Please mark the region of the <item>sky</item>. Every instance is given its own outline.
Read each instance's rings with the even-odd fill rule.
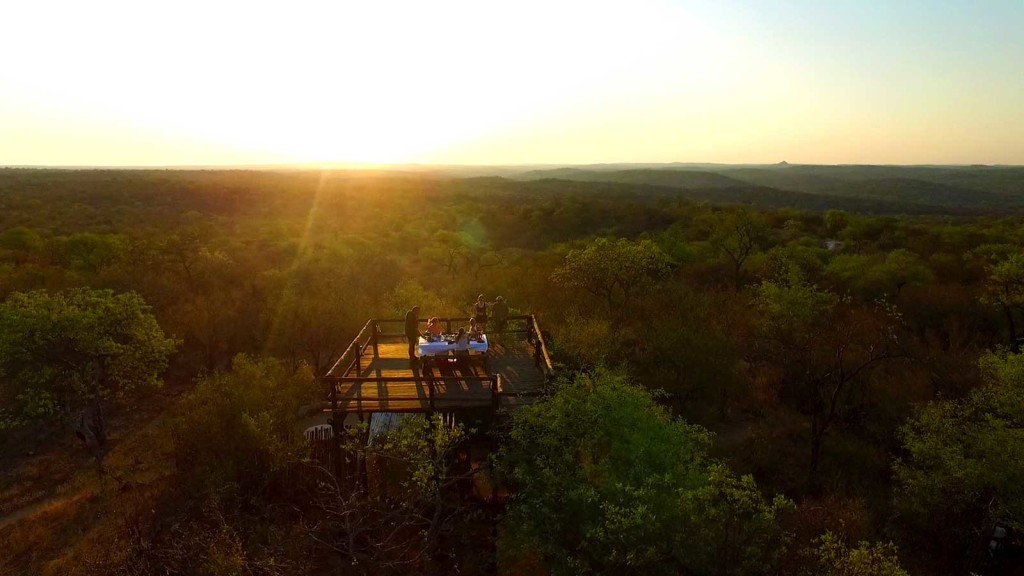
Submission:
[[[1024,0],[788,0],[779,2],[655,0],[602,1],[372,0],[348,1],[88,0],[33,0],[6,2],[0,10],[0,165],[71,165],[146,166],[317,163],[554,164],[620,162],[959,164],[1024,164]]]

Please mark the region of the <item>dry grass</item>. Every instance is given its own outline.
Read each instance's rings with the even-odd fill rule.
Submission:
[[[97,497],[95,493],[83,492],[77,496],[48,503],[35,510],[30,514],[11,524],[0,533],[3,543],[0,553],[0,573],[23,574],[45,574],[50,572],[48,565],[70,547],[81,533],[83,527],[96,512]]]
[[[173,471],[167,411],[158,414],[141,409],[121,417],[110,436],[111,450],[106,460],[107,477],[101,478],[85,450],[71,440],[60,439],[44,453],[20,458],[13,467],[0,478],[0,575],[68,574],[85,573],[88,569],[87,559],[109,549],[127,514],[154,500]]]
[[[4,471],[0,475],[0,518],[58,495],[57,490],[71,480],[84,467],[88,466],[89,458],[85,451],[79,449],[66,437],[52,436],[36,442],[46,442],[50,445],[47,451],[40,453],[34,451],[18,454],[7,454],[0,462]],[[32,441],[20,438],[11,443],[22,446],[31,445]]]

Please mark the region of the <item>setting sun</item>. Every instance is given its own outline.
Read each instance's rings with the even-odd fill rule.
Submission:
[[[1024,122],[1016,99],[1024,90],[1022,76],[1009,74],[1021,53],[1021,39],[1007,27],[1014,18],[972,15],[989,27],[990,42],[1011,46],[997,54],[972,39],[982,28],[953,39],[965,48],[952,53],[921,32],[919,22],[939,17],[905,8],[896,19],[872,21],[870,12],[847,6],[827,16],[747,2],[709,6],[694,2],[521,2],[514,5],[473,2],[300,2],[285,4],[186,1],[169,4],[105,1],[89,3],[49,0],[8,6],[0,49],[9,56],[0,85],[0,160],[8,164],[212,164],[317,162],[515,163],[691,160],[749,162],[796,158],[806,161],[1009,162],[1024,160]],[[885,29],[901,35],[902,49],[886,49]],[[914,77],[942,67],[942,76]],[[940,127],[930,120],[948,111]]]

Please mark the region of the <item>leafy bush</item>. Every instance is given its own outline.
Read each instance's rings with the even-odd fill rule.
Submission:
[[[750,477],[738,479],[708,457],[709,434],[701,428],[671,418],[646,391],[613,374],[604,372],[562,383],[552,399],[526,407],[514,415],[510,443],[501,455],[516,492],[503,525],[502,554],[510,560],[537,553],[553,574],[626,573],[760,574],[784,547],[784,536],[775,518],[791,505],[781,497],[766,503]]]
[[[156,388],[163,384],[159,378],[178,343],[165,336],[144,300],[133,292],[115,294],[109,290],[79,289],[55,294],[42,290],[11,295],[0,308],[0,429],[45,419],[61,421],[87,443],[101,469],[106,450],[106,432],[105,411],[109,405],[124,402],[136,396],[142,390]]]
[[[972,564],[982,561],[977,557],[985,548],[987,538],[996,524],[1016,530],[1024,530],[1024,433],[1024,354],[988,354],[981,362],[986,384],[961,401],[946,401],[931,403],[919,411],[901,430],[907,457],[897,462],[895,467],[897,486],[895,503],[908,536],[929,535],[921,542],[937,556],[950,555],[950,560],[968,558]]]
[[[304,367],[293,373],[279,361],[240,355],[233,360],[231,372],[211,374],[202,378],[186,399],[177,419],[175,429],[177,465],[188,482],[207,495],[249,498],[259,496],[286,465],[302,458],[305,444],[298,427],[302,406],[314,398],[317,389],[309,369]]]
[[[816,567],[808,576],[910,576],[907,572],[900,567],[895,546],[888,544],[860,542],[857,548],[851,548],[833,533],[829,532],[817,540],[818,546],[809,553],[815,561]]]

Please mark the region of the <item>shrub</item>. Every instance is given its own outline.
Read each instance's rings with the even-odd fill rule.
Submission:
[[[553,574],[623,573],[755,574],[773,565],[786,540],[775,518],[791,506],[784,498],[764,501],[751,477],[737,478],[707,456],[710,435],[701,428],[671,418],[646,391],[613,374],[601,372],[592,377],[582,376],[561,384],[552,399],[523,408],[514,415],[510,443],[500,457],[516,492],[502,526],[501,555],[510,560],[537,553]]]
[[[175,425],[176,461],[185,481],[202,493],[224,497],[252,498],[261,495],[288,464],[302,459],[305,445],[298,427],[302,406],[314,398],[317,389],[310,371],[305,366],[292,374],[280,361],[240,355],[233,360],[231,372],[211,374],[200,379],[196,387],[185,400]]]

